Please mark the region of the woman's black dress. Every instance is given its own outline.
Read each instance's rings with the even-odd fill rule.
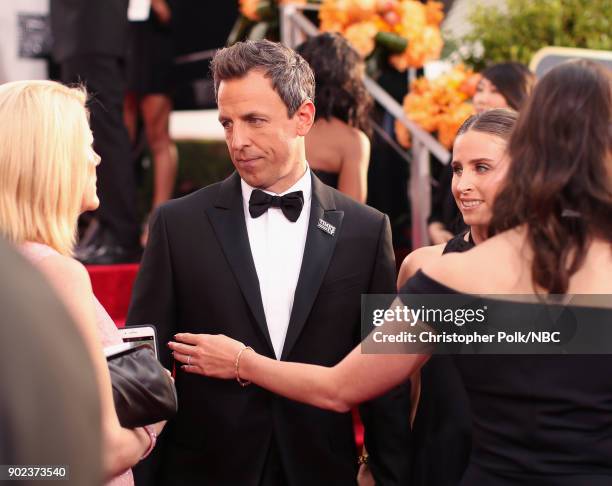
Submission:
[[[595,486],[612,485],[612,360],[612,355],[560,355],[491,355],[455,356],[454,360],[469,398],[472,421],[472,446],[467,468],[459,485],[464,486],[498,485],[569,486]],[[403,294],[459,294],[419,271],[402,289]],[[534,320],[534,304],[497,301],[495,305],[508,306],[506,311],[527,321]],[[612,310],[572,307],[574,313],[588,312],[589,322],[607,323],[612,321]],[[447,456],[465,453],[450,446],[445,449],[437,448],[438,456],[428,457],[431,464],[439,463],[443,468]],[[452,410],[455,396],[450,394],[442,398]]]
[[[162,24],[157,18],[152,9],[149,17],[146,21],[138,22],[130,22],[130,37],[127,61],[127,69],[128,91],[134,92],[140,97],[151,94],[158,94],[171,95],[175,81],[174,68],[175,46],[172,20],[167,24]],[[171,8],[173,2],[168,2]]]
[[[412,486],[455,486],[461,478],[467,466],[471,444],[471,419],[467,395],[452,356],[444,355],[433,355],[421,370],[421,388],[418,407],[413,426]],[[445,247],[443,253],[463,252],[475,247],[470,235],[469,241],[465,241],[465,233],[461,233],[450,240]]]
[[[314,174],[325,184],[333,188],[337,189],[338,187],[339,174],[318,169],[313,169]]]

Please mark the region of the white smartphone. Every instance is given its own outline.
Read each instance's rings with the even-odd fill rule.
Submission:
[[[121,335],[124,343],[150,344],[154,349],[156,358],[158,358],[158,352],[156,332],[154,325],[139,325],[137,326],[127,326],[118,329]]]

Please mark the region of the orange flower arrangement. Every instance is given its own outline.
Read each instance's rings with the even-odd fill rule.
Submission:
[[[462,65],[458,65],[449,72],[431,81],[423,77],[412,82],[410,91],[403,100],[403,108],[408,118],[430,133],[436,132],[439,141],[447,148],[451,147],[457,131],[460,126],[474,111],[473,105],[467,101],[474,95],[479,76]],[[396,135],[400,144],[406,148],[410,146],[409,131],[397,120],[395,124]]]
[[[239,0],[239,8],[242,15],[252,21],[258,22],[262,20],[260,13],[260,9],[272,9],[275,7],[288,4],[298,4],[302,5],[307,3],[307,0]]]
[[[260,20],[259,16],[257,12],[259,0],[239,0],[239,6],[241,14],[250,20],[255,21]]]
[[[369,21],[362,21],[351,25],[346,28],[343,35],[352,46],[361,56],[365,58],[374,50],[376,42],[375,39],[378,32],[378,28],[375,22]]]
[[[386,40],[394,44],[393,49],[397,52],[390,56],[390,62],[396,69],[403,71],[410,67],[420,68],[425,62],[439,58],[443,43],[440,31],[440,24],[444,16],[442,3],[430,0],[425,4],[415,0],[324,0],[319,13],[320,27],[322,31],[338,32],[345,36],[362,56],[366,57],[372,53],[380,34],[392,34],[391,40]]]

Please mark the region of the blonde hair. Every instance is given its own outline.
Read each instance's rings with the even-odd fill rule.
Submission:
[[[90,132],[85,105],[87,97],[84,87],[70,88],[52,81],[18,81],[0,85],[0,233],[15,244],[32,241],[46,244],[65,255],[71,254],[76,238],[77,222],[88,177],[87,150]]]

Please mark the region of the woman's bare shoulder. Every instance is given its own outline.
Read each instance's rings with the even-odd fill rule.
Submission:
[[[510,293],[516,290],[521,282],[525,281],[529,268],[529,256],[524,241],[523,236],[512,230],[493,237],[464,253],[449,253],[424,265],[423,270],[428,276],[446,286],[461,292],[472,293]]]
[[[361,145],[367,143],[369,146],[369,139],[363,131],[355,127],[353,127],[341,120],[332,116],[330,119],[322,119],[317,121],[315,126],[322,131],[323,131],[331,138],[333,138],[339,142],[348,142]]]
[[[438,244],[440,245],[427,246],[419,248],[413,251],[405,257],[401,265],[400,270],[398,275],[397,286],[399,288],[420,269],[422,268],[433,260],[441,257],[445,246],[445,244]]]
[[[347,141],[352,142],[352,145],[356,145],[362,148],[365,147],[369,149],[370,145],[370,140],[365,132],[355,127],[350,126],[342,122],[344,126],[343,133]]]
[[[85,266],[75,259],[68,256],[57,254],[53,254],[41,260],[38,265],[39,269],[44,273],[54,286],[58,287],[67,291],[73,288],[82,288],[91,290],[91,281]]]

